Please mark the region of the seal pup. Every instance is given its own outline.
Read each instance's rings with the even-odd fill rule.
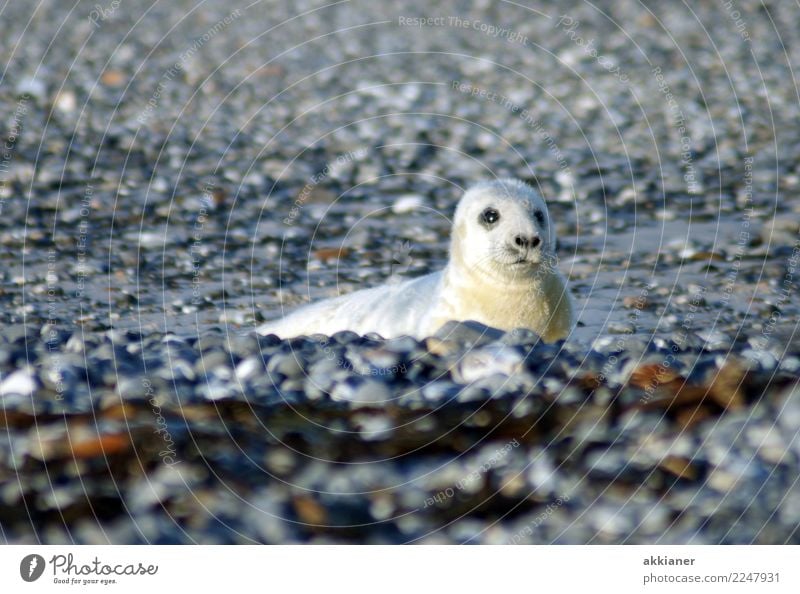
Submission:
[[[281,319],[265,323],[256,330],[263,335],[274,334],[282,338],[315,334],[330,335],[345,329],[362,334],[373,332],[387,338],[407,335],[420,339],[430,336],[446,322],[472,320],[506,331],[521,327],[533,330],[547,343],[567,337],[574,325],[573,307],[565,279],[555,267],[555,233],[545,201],[531,186],[514,178],[478,183],[465,192],[455,211],[448,264],[443,270],[399,283],[370,288],[303,306]]]

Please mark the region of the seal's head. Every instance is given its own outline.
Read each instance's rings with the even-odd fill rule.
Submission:
[[[483,183],[472,187],[464,194],[456,209],[451,245],[451,261],[457,266],[486,276],[505,279],[518,278],[522,279],[541,272],[541,267],[551,265],[555,252],[555,235],[544,199],[530,186],[522,181],[511,179],[502,179]]]

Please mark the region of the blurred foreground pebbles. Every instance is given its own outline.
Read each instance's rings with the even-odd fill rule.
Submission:
[[[546,345],[526,331],[505,334],[475,323],[451,324],[424,343],[406,338],[384,341],[346,333],[281,341],[272,336],[232,335],[219,328],[198,339],[108,330],[89,341],[66,335],[55,349],[38,336],[19,332],[16,340],[0,339],[0,351],[4,352],[0,454],[0,524],[8,542],[154,543],[335,542],[403,543],[408,542],[709,543],[798,542],[797,467],[799,456],[800,392],[794,375],[731,356],[687,351],[673,357],[669,369],[657,363],[673,351],[650,346],[645,353],[602,356],[596,350],[578,352],[568,344]],[[27,349],[29,365],[15,371],[13,364]]]
[[[447,1],[300,3],[197,0],[103,2],[96,4],[6,2],[2,10],[0,110],[4,115],[0,155],[0,541],[20,543],[326,543],[797,543],[800,521],[800,302],[798,298],[800,107],[794,82],[800,35],[793,3],[736,0],[747,40],[721,3],[537,3],[538,16],[521,4]],[[446,261],[452,213],[462,187],[493,176],[515,176],[537,184],[547,199],[559,240],[559,262],[576,300],[579,324],[569,342],[546,346],[526,331],[505,334],[471,324],[454,325],[423,342],[342,335],[281,341],[248,333],[261,322],[307,300],[438,270]],[[467,28],[401,26],[398,18],[431,14],[515,30],[514,40]]]

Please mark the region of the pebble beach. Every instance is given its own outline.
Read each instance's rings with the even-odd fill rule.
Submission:
[[[0,10],[0,114],[0,542],[13,544],[800,544],[800,96],[794,75],[800,63],[799,9],[791,3],[743,0],[682,5],[617,2],[295,2],[113,0],[99,3],[9,2]],[[546,197],[559,240],[557,266],[568,279],[578,322],[569,339],[548,345],[527,329],[504,332],[472,322],[453,322],[425,340],[339,333],[282,340],[254,332],[259,325],[307,302],[439,270],[446,264],[453,210],[465,187],[495,177],[523,178]]]

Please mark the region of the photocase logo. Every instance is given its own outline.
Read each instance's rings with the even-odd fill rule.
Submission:
[[[27,582],[33,582],[40,578],[45,569],[45,561],[43,557],[37,554],[30,554],[23,558],[20,564],[20,574],[23,580]]]

